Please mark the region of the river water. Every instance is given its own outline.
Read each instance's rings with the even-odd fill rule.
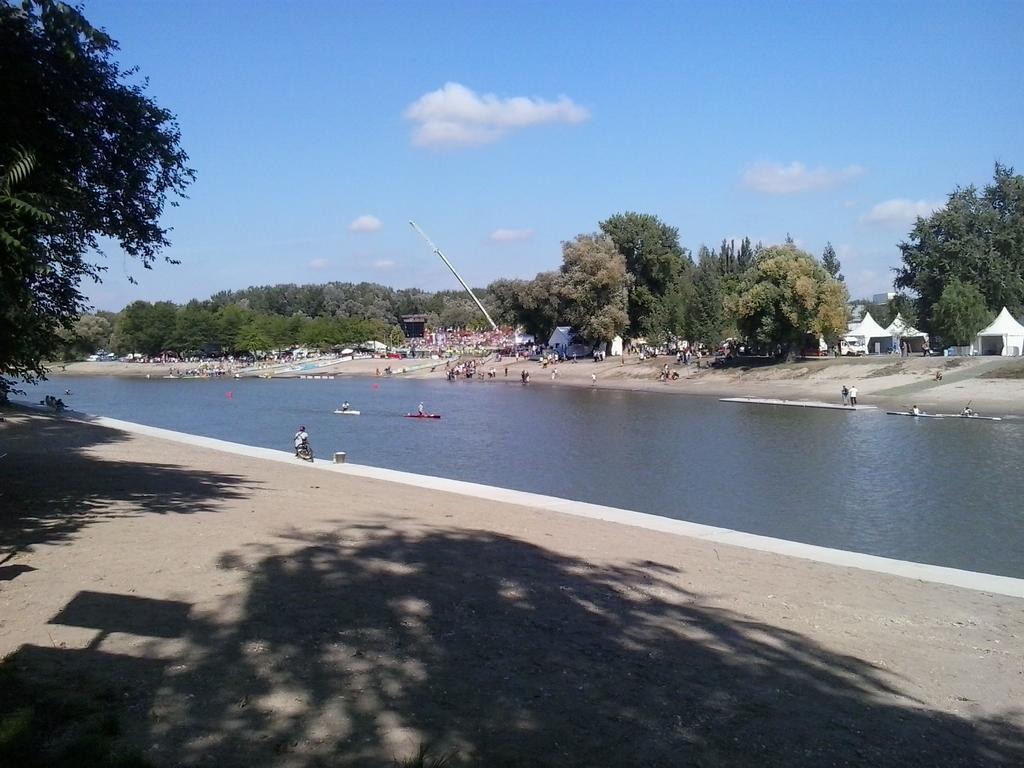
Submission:
[[[290,451],[295,428],[304,423],[319,457],[346,450],[350,462],[476,482],[602,504],[835,548],[1024,578],[1024,507],[1020,493],[1024,459],[1024,421],[980,422],[887,417],[882,411],[857,413],[721,403],[714,398],[572,388],[526,387],[509,382],[375,379],[295,380],[177,380],[55,376],[28,393],[35,400],[72,389],[65,401],[75,410],[259,446]],[[421,400],[428,411],[444,414],[441,420],[405,419]],[[332,410],[346,398],[362,416],[337,417]]]

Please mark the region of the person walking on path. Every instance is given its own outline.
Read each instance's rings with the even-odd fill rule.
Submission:
[[[841,391],[842,399],[844,407],[845,406],[849,405],[849,391],[846,385],[844,384]]]
[[[858,391],[856,386],[852,386],[849,390],[849,398],[851,406],[857,406],[857,397]]]
[[[596,386],[596,374],[592,372],[591,376],[592,386]]]

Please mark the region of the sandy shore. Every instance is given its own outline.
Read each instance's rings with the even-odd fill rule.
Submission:
[[[668,765],[1020,765],[1024,760],[1024,601],[795,559],[662,533],[256,459],[88,425],[6,412],[0,436],[0,653],[14,652],[24,674],[110,688],[130,741],[158,766],[385,766],[425,745],[433,755],[456,749],[452,765],[523,766]]]
[[[491,358],[482,364],[485,371],[494,368],[497,377],[485,383],[518,383],[521,370],[531,371],[531,386],[577,386],[725,397],[749,396],[788,399],[806,399],[841,402],[840,391],[844,385],[859,388],[859,402],[894,410],[906,410],[915,403],[927,412],[957,412],[968,403],[976,410],[990,415],[1024,416],[1024,360],[1009,358],[907,358],[883,357],[810,359],[796,362],[764,366],[755,364],[712,370],[677,365],[672,357],[643,361],[630,357],[595,363],[588,361],[558,364],[556,378],[552,378],[555,367],[529,361]],[[349,377],[373,376],[390,364],[396,371],[407,365],[418,369],[397,375],[409,378],[444,378],[444,362],[366,359],[343,362],[317,370],[316,374]],[[76,375],[164,376],[168,366],[131,363],[73,363],[60,372]],[[677,381],[659,381],[658,374],[666,363],[681,375]],[[1020,378],[995,378],[999,374],[1014,373]]]

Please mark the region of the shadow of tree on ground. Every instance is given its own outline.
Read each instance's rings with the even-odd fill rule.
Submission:
[[[7,454],[0,462],[0,541],[7,553],[37,544],[62,542],[87,525],[112,516],[143,513],[184,514],[216,511],[222,500],[246,496],[253,484],[246,478],[228,474],[196,471],[168,464],[111,461],[87,453],[88,448],[131,439],[124,432],[76,422],[71,428],[59,418],[28,417],[10,412],[0,429],[0,454]],[[111,505],[124,501],[137,511],[126,512]]]
[[[854,656],[837,655],[801,634],[701,603],[700,597],[679,588],[668,568],[647,562],[603,568],[511,538],[490,533],[432,529],[411,535],[351,526],[315,536],[291,531],[289,544],[254,546],[223,555],[220,567],[246,571],[247,592],[237,621],[192,615],[181,629],[189,649],[157,684],[150,669],[98,659],[99,649],[79,651],[64,666],[88,665],[120,680],[132,712],[151,707],[136,734],[149,758],[162,765],[275,766],[381,766],[426,744],[434,755],[457,749],[452,765],[507,766],[685,766],[689,765],[1014,766],[1024,765],[1024,735],[1021,712],[1006,712],[999,718],[971,720],[932,710],[904,693],[909,683]],[[115,617],[118,598],[86,601]],[[181,608],[169,612],[180,624]],[[115,631],[125,622],[111,618]]]

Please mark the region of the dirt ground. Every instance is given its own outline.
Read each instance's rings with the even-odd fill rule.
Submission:
[[[0,644],[26,676],[112,689],[111,704],[127,727],[125,738],[157,766],[389,766],[423,746],[457,766],[1024,766],[1024,601],[767,554],[634,528],[239,456],[87,425],[8,411],[0,427]]]

